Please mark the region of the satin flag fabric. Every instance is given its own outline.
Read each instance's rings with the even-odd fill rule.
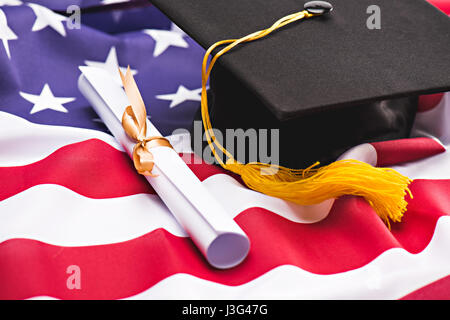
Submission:
[[[349,150],[377,166],[391,166],[415,180],[412,186],[414,196],[402,223],[394,224],[390,231],[362,199],[351,197],[338,198],[330,213],[313,218],[304,216],[299,207],[249,190],[235,177],[215,166],[194,162],[185,131],[172,135],[176,129],[189,128],[200,101],[200,64],[204,52],[200,47],[152,6],[111,11],[107,9],[114,1],[81,1],[42,0],[38,1],[0,0],[0,144],[0,298],[5,299],[140,299],[175,298],[240,299],[450,299],[450,217],[450,128],[450,93],[421,97],[411,138],[356,146]],[[139,84],[152,121],[171,141],[197,176],[225,206],[229,213],[251,238],[252,246],[248,257],[239,267],[222,271],[210,267],[146,181],[136,173],[130,160],[101,122],[77,89],[78,65],[91,65],[114,71],[129,64]],[[81,29],[69,29],[67,19],[54,11],[62,11],[75,2],[81,7],[105,6],[104,12],[81,15]],[[430,1],[449,15],[450,0]]]

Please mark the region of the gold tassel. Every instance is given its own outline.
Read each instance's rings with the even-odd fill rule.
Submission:
[[[244,164],[240,163],[219,143],[214,135],[209,115],[206,85],[212,69],[218,58],[239,44],[256,40],[266,36],[275,30],[295,21],[316,16],[305,10],[282,18],[267,29],[256,32],[242,38],[219,41],[207,50],[203,60],[202,69],[202,86],[201,105],[202,119],[208,143],[218,163],[225,169],[240,175],[245,184],[250,188],[265,194],[293,202],[302,205],[310,205],[317,204],[331,198],[335,198],[345,195],[352,195],[364,197],[384,222],[390,227],[390,221],[399,222],[407,208],[406,194],[413,198],[408,185],[413,181],[390,168],[377,168],[357,160],[340,160],[326,166],[318,168],[319,162],[306,169],[294,169],[262,163],[252,163]],[[214,49],[227,43],[227,46],[215,54],[208,66],[208,58]],[[217,153],[219,149],[227,158],[225,164]]]

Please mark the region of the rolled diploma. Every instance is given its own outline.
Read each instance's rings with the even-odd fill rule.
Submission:
[[[145,177],[176,219],[189,235],[193,241],[212,266],[222,269],[234,267],[244,260],[248,253],[250,246],[250,241],[243,231],[188,167],[181,158],[173,149],[166,147],[156,147],[151,149],[155,164],[152,172],[158,177]],[[129,102],[122,87],[114,81],[112,76],[104,70],[98,68],[81,66],[82,75],[78,78],[78,86],[81,92],[89,102],[114,136],[131,157],[135,143],[126,134],[121,124],[122,115]],[[147,135],[152,136],[161,136],[157,129],[147,119]]]

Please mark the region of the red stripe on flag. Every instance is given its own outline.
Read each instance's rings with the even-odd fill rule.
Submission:
[[[411,138],[409,139],[403,139],[379,142],[371,143],[377,152],[377,166],[383,167],[384,166],[391,166],[396,164],[419,160],[425,158],[444,152],[445,152],[445,148],[435,140],[430,138]]]
[[[445,13],[450,15],[450,1],[448,0],[428,0],[428,2],[432,4],[438,8]]]
[[[450,199],[448,196],[450,193],[450,180],[415,180],[410,186],[414,199],[408,201],[408,206],[401,223],[396,223],[392,224],[392,234],[402,245],[402,247],[412,253],[419,253],[427,246],[433,236],[437,220],[441,217],[446,215],[450,215]]]
[[[411,293],[400,299],[402,300],[450,300],[450,275],[444,278],[434,282]]]
[[[132,163],[126,154],[97,139],[92,139],[62,147],[44,159],[28,165],[15,167],[0,167],[0,181],[2,181],[2,188],[0,188],[0,200],[3,200],[38,184],[56,184],[61,185],[87,197],[94,198],[106,198],[126,196],[141,193],[154,193],[153,189],[143,177],[136,173]]]
[[[444,95],[443,93],[437,93],[439,94],[424,95],[419,97],[418,110],[418,112],[423,112],[428,111],[436,107],[442,99]]]

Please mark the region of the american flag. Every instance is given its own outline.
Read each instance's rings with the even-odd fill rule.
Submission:
[[[358,152],[378,166],[390,166],[416,180],[411,184],[414,197],[402,222],[387,228],[363,198],[344,197],[337,200],[329,213],[313,221],[302,216],[298,207],[247,189],[236,178],[219,168],[208,164],[190,165],[191,169],[226,208],[229,213],[248,235],[252,244],[249,256],[242,264],[229,270],[217,270],[209,265],[146,181],[136,173],[130,160],[77,89],[79,65],[98,66],[117,76],[117,68],[130,65],[146,102],[151,120],[163,134],[170,135],[176,129],[190,127],[200,100],[200,67],[204,50],[153,6],[117,6],[125,0],[0,0],[0,224],[0,299],[54,298],[59,299],[260,299],[383,299],[450,298],[450,97],[450,93],[421,97],[412,138],[357,146],[350,152]],[[69,28],[67,17],[61,14],[73,3],[82,8],[97,8],[81,15],[81,29]],[[432,0],[433,4],[450,15],[450,0]]]

